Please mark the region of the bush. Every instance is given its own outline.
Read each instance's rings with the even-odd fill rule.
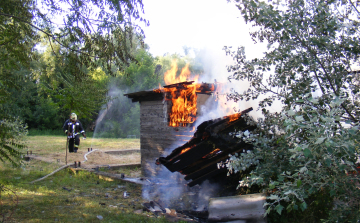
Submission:
[[[329,108],[315,109],[315,105],[319,103],[317,98],[312,98],[311,94],[307,94],[288,110],[278,114],[268,114],[264,120],[259,120],[257,129],[253,132],[239,132],[238,135],[245,141],[254,145],[254,150],[245,152],[239,156],[231,156],[228,165],[230,171],[235,172],[244,171],[251,167],[256,166],[250,175],[240,181],[240,186],[250,187],[254,185],[261,186],[268,195],[268,199],[266,203],[267,215],[273,210],[280,215],[284,212],[290,213],[300,210],[313,218],[306,222],[316,222],[320,216],[327,220],[344,222],[359,219],[360,192],[358,188],[360,184],[360,178],[357,171],[357,161],[360,150],[360,140],[359,125],[350,123],[340,119],[343,112],[340,106],[344,100],[334,96]],[[324,206],[322,202],[325,198],[330,204]],[[323,215],[316,214],[322,208]]]

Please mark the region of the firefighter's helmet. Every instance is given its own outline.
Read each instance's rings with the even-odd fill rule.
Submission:
[[[77,115],[75,113],[71,113],[70,118],[72,121],[76,121],[77,119]]]

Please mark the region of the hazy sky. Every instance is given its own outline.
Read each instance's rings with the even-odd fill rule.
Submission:
[[[150,26],[145,28],[146,42],[150,47],[150,51],[155,55],[162,55],[168,52],[171,54],[176,52],[183,53],[183,46],[193,47],[199,49],[208,48],[224,54],[222,50],[222,46],[237,46],[241,45],[250,46],[252,45],[249,35],[249,27],[243,20],[238,9],[233,3],[229,3],[225,0],[143,0],[145,11],[145,18],[150,21]]]

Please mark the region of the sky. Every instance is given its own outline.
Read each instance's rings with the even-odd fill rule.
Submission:
[[[228,3],[227,0],[143,0],[145,14],[144,17],[150,22],[150,26],[144,28],[146,37],[145,42],[149,45],[151,53],[155,56],[162,56],[167,53],[171,54],[176,53],[183,54],[183,46],[191,47],[196,49],[205,51],[205,58],[206,66],[205,71],[209,73],[209,77],[213,78],[216,76],[218,81],[223,81],[229,75],[226,70],[226,66],[232,63],[231,57],[225,55],[224,46],[232,46],[234,50],[239,46],[245,46],[245,50],[248,58],[252,58],[256,56],[260,56],[264,48],[264,45],[254,45],[249,35],[249,30],[250,26],[245,24],[236,6],[232,3]]]

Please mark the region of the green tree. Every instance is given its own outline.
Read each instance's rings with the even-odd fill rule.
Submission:
[[[229,79],[249,82],[249,88],[242,92],[231,92],[228,97],[235,100],[252,100],[262,97],[258,105],[266,118],[257,121],[258,129],[253,132],[239,132],[240,137],[254,145],[254,150],[231,158],[228,166],[231,172],[244,171],[253,168],[249,176],[241,180],[241,186],[259,185],[270,194],[267,203],[267,214],[274,212],[288,217],[298,210],[307,211],[306,214],[297,215],[297,221],[315,222],[324,219],[343,222],[356,221],[359,217],[360,194],[357,186],[360,182],[356,163],[359,152],[359,86],[356,73],[353,69],[358,63],[360,50],[359,41],[359,3],[351,1],[308,1],[304,0],[286,1],[273,1],[244,0],[235,2],[245,20],[257,28],[251,34],[253,40],[268,43],[268,49],[262,58],[247,60],[244,46],[235,51],[225,47],[226,53],[233,57],[236,64],[227,68],[232,74]],[[270,113],[267,107],[272,105],[278,99],[284,107],[280,113]],[[326,198],[331,200],[325,205],[320,201]],[[322,214],[315,214],[320,209]]]
[[[13,19],[8,17],[0,16],[0,161],[10,161],[13,165],[18,165],[20,160],[21,151],[25,146],[21,139],[27,133],[26,125],[17,117],[18,113],[14,113],[16,110],[17,98],[12,97],[14,91],[21,91],[21,81],[29,81],[30,72],[24,71],[30,67],[30,60],[33,56],[32,51],[36,37],[36,33],[28,26],[23,23],[21,24],[15,23]],[[4,1],[0,1],[0,13],[15,14],[20,14],[24,16],[24,21],[29,22],[31,21],[31,15],[27,12],[30,5],[29,1],[18,4],[20,2],[12,1],[17,4],[10,5]]]
[[[142,41],[144,34],[137,22],[138,20],[148,26],[148,22],[139,15],[143,12],[143,5],[141,0],[128,1],[126,0],[119,0],[111,1],[107,0],[97,1],[93,0],[57,1],[47,0],[43,1],[19,0],[5,0],[1,3],[0,12],[0,18],[3,23],[6,37],[3,45],[20,38],[16,35],[20,33],[31,39],[40,36],[33,33],[37,32],[46,37],[51,45],[53,41],[60,46],[60,53],[70,51],[77,55],[77,61],[88,67],[95,64],[96,61],[101,62],[104,67],[110,72],[111,68],[114,64],[121,69],[124,65],[128,65],[130,61],[134,61],[134,57],[129,50],[132,44],[132,40],[135,36]],[[25,44],[20,42],[21,46]]]
[[[39,79],[40,95],[45,99],[51,97],[54,106],[58,107],[59,112],[65,113],[59,117],[67,116],[72,112],[76,112],[82,119],[89,119],[98,112],[101,107],[106,101],[107,86],[108,78],[100,66],[99,68],[90,70],[86,67],[78,63],[76,59],[77,55],[70,51],[68,54],[60,54],[61,47],[55,44],[51,46],[47,45],[46,51],[42,54],[41,67],[37,70],[34,71],[37,75]]]

